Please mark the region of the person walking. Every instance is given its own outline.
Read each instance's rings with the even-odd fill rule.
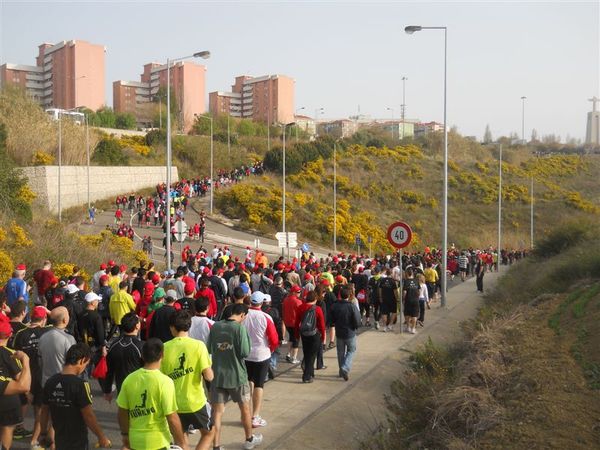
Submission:
[[[59,306],[50,311],[50,319],[53,325],[50,329],[41,336],[39,340],[39,350],[42,369],[42,387],[51,376],[61,372],[65,362],[66,354],[70,347],[76,343],[75,338],[65,331],[69,322],[69,313],[65,307]]]
[[[331,322],[335,328],[336,332],[336,343],[339,371],[339,376],[348,381],[354,355],[356,351],[356,332],[361,324],[361,317],[358,307],[349,302],[351,292],[349,286],[343,286],[340,290],[340,295],[341,299],[335,302],[332,307],[330,312]]]
[[[111,444],[98,422],[92,407],[91,389],[88,383],[81,378],[81,374],[85,371],[91,359],[92,352],[89,346],[83,343],[79,343],[70,347],[66,354],[64,367],[61,372],[50,377],[44,386],[43,395],[43,404],[41,412],[41,422],[42,430],[46,430],[51,417],[56,448],[68,450],[89,450],[88,435],[88,428],[98,437],[98,448],[110,448]],[[42,445],[49,444],[43,432],[39,438]]]
[[[187,336],[191,325],[191,317],[187,311],[181,310],[174,313],[170,318],[170,330],[174,338],[164,344],[164,354],[160,368],[163,373],[167,375],[174,381],[176,394],[177,408],[183,431],[199,429],[201,433],[201,438],[194,450],[206,450],[210,449],[214,436],[214,430],[211,415],[211,409],[207,402],[203,384],[203,380],[210,382],[214,377],[208,352],[205,343]],[[186,433],[184,433],[185,449],[188,445]]]
[[[263,439],[262,434],[252,434],[252,422],[250,406],[251,396],[247,371],[244,360],[250,353],[250,338],[246,329],[242,324],[248,312],[248,307],[243,304],[235,304],[231,307],[231,314],[229,318],[215,323],[210,332],[207,346],[212,358],[212,366],[214,373],[214,379],[211,383],[210,402],[213,408],[213,415],[215,430],[213,449],[220,449],[222,415],[226,404],[230,398],[239,405],[241,415],[241,419],[245,437],[244,449],[250,450],[259,445]]]
[[[419,299],[421,288],[418,281],[414,277],[413,269],[410,267],[405,270],[406,276],[403,285],[403,291],[404,313],[406,327],[406,331],[412,334],[416,334],[416,325],[419,314]]]
[[[285,359],[292,364],[297,364],[301,362],[297,358],[299,346],[299,338],[295,328],[297,323],[297,311],[302,302],[297,295],[301,292],[301,288],[297,285],[293,285],[290,289],[290,293],[283,301],[282,307],[283,313],[283,320],[289,336],[289,349]]]
[[[262,403],[264,383],[267,379],[271,355],[279,345],[279,338],[273,321],[271,317],[261,309],[266,295],[262,291],[258,290],[251,295],[251,305],[243,325],[247,329],[251,344],[251,350],[249,354],[245,359],[245,363],[251,390],[252,400],[252,428],[267,426],[267,421],[260,416]]]
[[[185,440],[177,409],[175,386],[173,380],[159,370],[165,347],[160,339],[150,338],[145,343],[142,350],[142,355],[144,366],[127,376],[123,383],[117,399],[118,411],[118,422],[121,433],[123,447],[131,449],[158,450],[168,448],[173,440],[176,445],[185,448]]]
[[[112,391],[113,383],[115,384],[117,392],[121,391],[122,384],[126,377],[130,374],[143,366],[142,353],[143,343],[138,337],[141,327],[141,322],[137,315],[133,312],[129,312],[122,317],[120,327],[120,337],[110,345],[107,354],[107,374],[102,385],[104,395],[104,399],[110,403],[113,397]]]
[[[485,264],[483,261],[481,256],[480,256],[476,258],[475,269],[477,291],[483,294],[483,280],[485,272]]]
[[[322,309],[316,305],[318,297],[317,291],[310,291],[307,295],[305,302],[298,307],[295,329],[297,334],[297,339],[301,339],[304,356],[303,361],[303,374],[302,379],[303,383],[312,383],[314,380],[315,361],[320,346],[324,345],[325,327],[325,322]]]

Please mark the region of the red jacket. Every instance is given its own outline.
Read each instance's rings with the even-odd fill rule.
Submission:
[[[195,296],[195,300],[201,297],[205,297],[209,299],[209,306],[207,310],[207,317],[211,318],[215,317],[217,313],[217,305],[216,298],[214,292],[210,287],[208,287],[198,290]]]
[[[294,294],[290,294],[283,300],[282,304],[283,316],[283,320],[286,327],[292,328],[296,326],[297,318],[297,310],[300,305],[302,305],[302,301]]]
[[[302,319],[308,310],[314,306],[316,313],[316,328],[321,334],[322,341],[325,336],[325,324],[324,317],[322,309],[315,304],[302,303],[297,309],[297,318],[295,326],[296,337],[300,339],[300,334],[299,330]]]

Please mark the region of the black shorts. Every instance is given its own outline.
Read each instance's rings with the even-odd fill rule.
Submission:
[[[419,302],[418,300],[416,301],[406,301],[405,303],[404,316],[407,317],[411,317],[415,318],[419,317]]]
[[[385,299],[382,303],[380,307],[380,314],[386,314],[384,315],[392,314],[397,312],[397,302],[394,300]]]
[[[465,267],[463,268],[459,268],[459,271],[462,272],[466,273],[467,272],[467,268]]]
[[[42,406],[43,394],[43,389],[40,383],[36,382],[37,381],[32,381],[31,388],[31,393],[33,397],[32,402],[33,406]]]
[[[299,339],[297,339],[295,330],[297,329],[289,327],[287,329],[289,342],[292,344],[292,348],[299,348]]]
[[[17,408],[14,408],[2,411],[0,411],[0,426],[14,426],[18,424],[23,422],[22,410],[21,406]]]
[[[191,413],[178,413],[182,426],[184,433],[191,427],[194,429],[203,429],[209,431],[212,429],[213,425],[211,414],[211,407],[209,403],[206,403],[201,409],[195,412]]]
[[[245,360],[245,364],[247,369],[248,381],[254,384],[254,387],[258,388],[262,388],[267,377],[270,360],[270,358],[263,361],[257,362]]]

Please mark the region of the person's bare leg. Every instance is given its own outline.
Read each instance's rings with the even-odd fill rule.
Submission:
[[[252,415],[253,417],[260,416],[260,412],[262,404],[263,396],[263,388],[261,388],[253,387],[252,392]]]
[[[41,425],[40,421],[41,417],[41,408],[38,406],[34,406],[34,424],[32,432],[31,443],[33,443],[38,442],[40,433],[41,433]]]
[[[240,409],[241,415],[241,419],[244,430],[245,435],[245,439],[249,439],[253,436],[252,429],[252,424],[250,406],[249,402],[242,402],[238,404]]]
[[[216,431],[216,427],[212,426],[214,427],[210,430],[201,429],[201,438],[195,448],[195,450],[210,450]]]
[[[214,425],[213,447],[220,447],[221,429],[222,417],[225,407],[225,403],[212,403],[212,417]]]
[[[1,438],[2,446],[7,449],[10,449],[12,445],[13,438],[13,434],[14,426],[5,426],[1,427]]]

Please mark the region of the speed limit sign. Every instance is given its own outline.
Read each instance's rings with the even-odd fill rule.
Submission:
[[[403,222],[396,222],[389,226],[387,233],[387,238],[391,245],[396,248],[400,249],[405,247],[409,245],[411,241],[412,237],[412,231],[409,225]]]

